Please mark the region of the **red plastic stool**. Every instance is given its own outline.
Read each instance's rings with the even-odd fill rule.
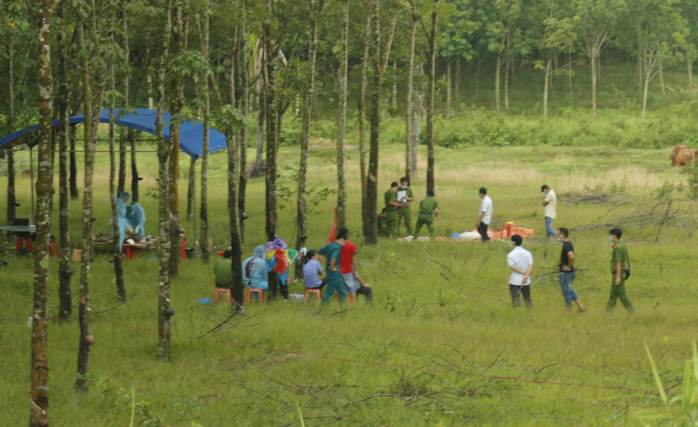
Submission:
[[[49,256],[52,257],[57,257],[57,246],[55,241],[49,243]]]
[[[517,225],[513,223],[504,223],[506,224],[502,224],[501,236],[502,238],[507,237],[511,237],[513,236],[513,232],[517,229]],[[506,231],[506,236],[505,233],[505,229]]]
[[[248,288],[247,293],[247,304],[250,305],[253,299],[253,295],[255,292],[258,296],[260,302],[263,302],[264,298],[264,290],[262,289]]]
[[[16,247],[16,253],[19,253],[20,248],[23,247],[30,252],[34,251],[33,241],[31,238],[27,237],[19,237],[17,238]]]
[[[181,258],[182,260],[186,260],[187,258],[186,253],[186,249],[187,239],[183,239],[182,243],[181,244]]]
[[[305,304],[307,305],[309,304],[310,296],[311,294],[315,294],[317,298],[317,301],[320,302],[321,300],[322,289],[318,289],[306,288],[305,295]]]
[[[223,288],[216,288],[216,291],[214,301],[214,306],[218,304],[219,298],[219,294],[222,293],[226,293],[227,295],[227,303],[231,305],[232,296],[231,289]]]
[[[122,245],[122,249],[121,253],[122,259],[125,251],[127,260],[132,260],[134,251],[134,247],[132,246],[126,245]],[[135,250],[137,258],[140,259],[140,248],[136,247],[135,246]]]

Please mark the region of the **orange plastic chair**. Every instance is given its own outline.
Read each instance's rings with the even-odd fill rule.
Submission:
[[[34,250],[33,242],[31,238],[27,237],[19,237],[17,238],[16,247],[16,253],[19,253],[21,247],[23,247],[30,252],[33,252]]]
[[[49,256],[52,257],[57,257],[57,246],[55,241],[49,243]]]
[[[322,289],[316,289],[306,288],[305,295],[305,304],[307,305],[309,304],[310,296],[311,294],[315,294],[317,298],[317,301],[320,302],[321,300]]]
[[[262,289],[248,288],[247,293],[247,304],[250,305],[253,299],[253,295],[255,292],[258,296],[260,302],[263,302],[264,298],[264,290]]]
[[[214,306],[218,304],[219,298],[219,294],[222,293],[227,293],[227,303],[231,305],[232,297],[232,293],[230,289],[224,288],[216,288],[216,291],[214,301]]]

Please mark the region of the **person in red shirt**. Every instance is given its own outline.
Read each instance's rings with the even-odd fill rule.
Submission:
[[[369,284],[364,283],[358,274],[357,257],[357,253],[355,245],[348,239],[349,233],[346,228],[342,228],[337,232],[346,231],[347,237],[346,243],[342,247],[340,257],[340,273],[344,281],[349,299],[350,307],[354,304],[357,298],[357,294],[361,294],[365,295],[367,303],[372,303],[372,290]]]

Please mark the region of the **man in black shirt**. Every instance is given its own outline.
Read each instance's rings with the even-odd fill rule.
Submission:
[[[569,239],[569,230],[566,228],[558,228],[557,240],[563,244],[560,259],[560,274],[559,279],[567,311],[571,313],[571,308],[573,300],[577,304],[579,312],[587,311],[573,289],[572,284],[576,276],[574,265],[575,256],[573,244]]]

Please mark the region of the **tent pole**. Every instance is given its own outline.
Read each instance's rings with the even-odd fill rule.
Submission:
[[[33,156],[33,147],[30,147],[30,165],[31,199],[31,218],[30,223],[31,225],[34,221],[35,211],[35,205],[34,194],[35,190],[34,185],[34,179]]]

